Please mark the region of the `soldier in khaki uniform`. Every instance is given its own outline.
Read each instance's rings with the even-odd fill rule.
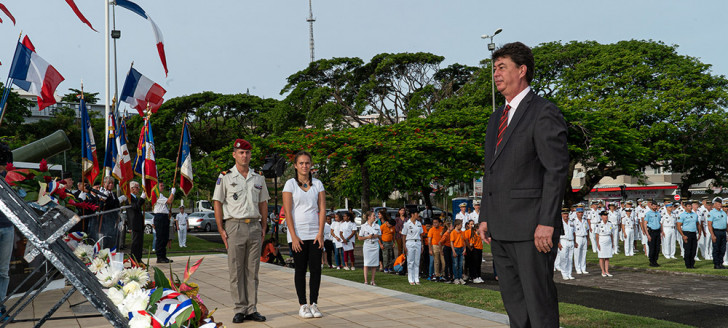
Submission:
[[[219,175],[215,188],[213,197],[215,214],[218,229],[227,249],[232,299],[235,304],[233,323],[241,323],[245,320],[262,322],[267,319],[256,311],[257,298],[259,261],[261,251],[262,239],[266,232],[267,224],[267,202],[270,198],[264,178],[249,168],[252,146],[246,140],[238,139],[234,142],[232,155],[235,160],[235,166]]]

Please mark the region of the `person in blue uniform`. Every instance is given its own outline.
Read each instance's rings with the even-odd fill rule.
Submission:
[[[697,249],[697,235],[701,233],[702,227],[699,223],[698,215],[692,210],[692,207],[687,207],[685,212],[680,215],[677,224],[678,231],[682,237],[684,243],[685,251],[684,259],[686,268],[691,269],[695,269],[695,256]]]
[[[660,267],[657,262],[660,245],[661,231],[661,216],[659,212],[657,201],[652,200],[649,205],[651,209],[645,213],[643,222],[642,223],[642,229],[647,238],[648,244],[650,267]]]
[[[722,262],[726,249],[726,239],[727,217],[726,212],[722,210],[722,199],[718,197],[713,199],[714,206],[709,213],[708,220],[708,227],[713,245],[712,252],[713,261],[714,265],[714,269],[726,269]]]

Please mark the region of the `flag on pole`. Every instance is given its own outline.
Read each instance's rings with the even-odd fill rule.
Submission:
[[[25,36],[22,43],[18,43],[10,70],[10,77],[13,79],[13,83],[22,89],[31,93],[37,96],[37,101],[40,111],[48,106],[56,103],[54,94],[57,87],[64,79],[54,67],[37,55],[34,47],[27,36]]]
[[[152,203],[155,204],[159,196],[159,191],[157,185],[157,173],[153,135],[151,127],[151,124],[147,118],[141,134],[137,150],[137,157],[135,163],[134,171],[142,177],[142,183],[144,190]]]
[[[14,25],[16,24],[15,18],[14,17],[6,7],[6,6],[0,3],[0,11],[1,11],[7,15],[10,18]],[[1,20],[0,20],[1,23],[3,21]]]
[[[183,132],[181,149],[181,153],[178,165],[180,170],[180,188],[184,193],[186,197],[194,185],[193,181],[193,177],[192,162],[190,151],[191,141],[188,126],[188,124],[185,120],[183,127]]]
[[[99,32],[95,30],[91,24],[80,11],[73,0],[66,0],[66,1],[77,16],[81,21],[87,25],[93,30],[96,32]]]
[[[115,135],[116,133],[116,118],[113,110],[109,115],[108,124],[108,136],[106,145],[104,162],[103,166],[105,171],[110,172],[112,171],[115,165],[118,150],[117,148]]]
[[[131,195],[129,185],[134,176],[130,155],[127,145],[127,137],[125,119],[122,118],[119,125],[119,129],[116,135],[116,140],[117,156],[114,167],[111,174],[120,182],[120,187],[128,199]]]
[[[152,113],[156,113],[157,109],[161,106],[164,100],[163,97],[166,92],[166,90],[140,73],[132,67],[128,73],[120,95],[120,100],[128,103],[131,107],[136,108],[141,116],[143,116],[148,106],[152,111]]]
[[[99,168],[95,141],[93,135],[93,131],[91,126],[87,108],[83,97],[82,96],[79,105],[81,113],[82,129],[81,128],[82,148],[82,180],[87,179],[90,184],[93,185],[96,178],[99,174]]]
[[[148,20],[152,27],[155,36],[157,49],[166,75],[167,75],[168,71],[167,67],[166,56],[164,49],[164,43],[163,36],[160,29],[158,27],[148,14],[138,5],[132,1],[124,0],[116,0],[116,5],[127,9],[135,13]]]

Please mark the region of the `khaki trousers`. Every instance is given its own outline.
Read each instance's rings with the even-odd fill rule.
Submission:
[[[232,299],[235,305],[234,313],[241,313],[245,315],[257,312],[256,303],[257,305],[258,276],[262,239],[261,223],[257,220],[253,220],[249,223],[236,219],[230,219],[225,221],[225,228],[228,238],[228,250],[227,248],[231,293]]]
[[[443,270],[445,263],[444,256],[442,252],[442,246],[440,245],[431,245],[432,253],[433,253],[434,265],[435,276],[438,277],[443,277]]]

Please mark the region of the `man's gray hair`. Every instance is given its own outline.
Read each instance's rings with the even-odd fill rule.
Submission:
[[[107,176],[103,178],[103,183],[105,184],[109,182],[114,182],[114,178],[111,176]]]
[[[141,186],[140,185],[137,181],[131,181],[130,184],[130,188],[137,187]]]

